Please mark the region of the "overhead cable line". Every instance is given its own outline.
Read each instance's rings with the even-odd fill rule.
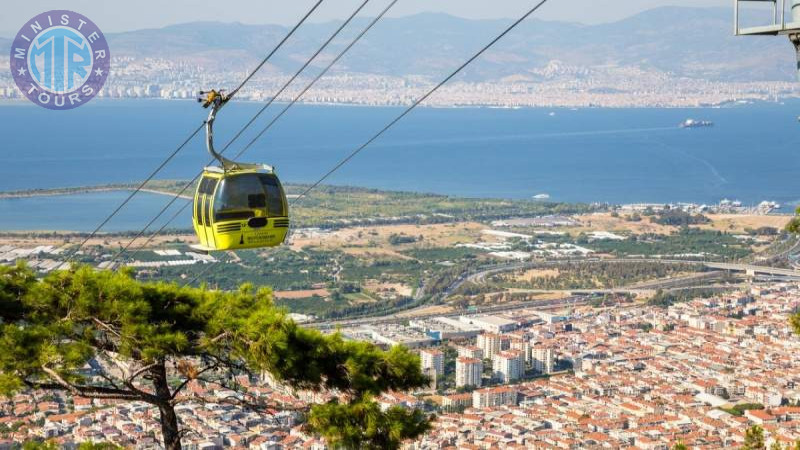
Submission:
[[[293,98],[291,102],[285,106],[281,112],[273,118],[265,128],[238,153],[234,159],[238,158],[246,151],[267,131],[317,82],[388,12],[399,0],[392,0],[389,5],[366,26],[325,68]],[[171,206],[203,173],[200,173],[187,183],[183,187],[144,228],[139,234],[114,256],[112,262],[116,261],[146,230],[168,210]],[[368,2],[364,3],[308,61],[295,75],[273,99],[277,97],[308,65],[320,53],[360,10]],[[157,230],[149,236],[147,240],[134,251],[133,255],[146,246],[182,213],[188,207],[191,202],[187,202],[168,220]],[[225,145],[220,154],[224,153],[234,141],[272,102],[271,100],[262,110],[257,113],[253,119],[230,141]]]
[[[340,33],[367,4],[371,0],[364,0],[354,11],[337,29],[317,50],[294,74],[259,110],[225,145],[218,154],[222,155],[260,116],[294,81]],[[113,263],[139,238],[155,223],[188,188],[192,186],[197,179],[202,175],[202,171],[183,186],[181,190],[146,224],[128,244],[116,253],[111,261]],[[139,249],[145,246],[157,235],[153,234]],[[170,219],[161,229],[165,228],[174,219]],[[213,163],[215,159],[211,159],[207,165]],[[187,204],[179,212],[183,211],[188,205]]]
[[[349,45],[345,48],[309,83],[305,87],[289,104],[285,106],[283,110],[246,145],[234,158],[234,160],[241,156],[267,131],[320,79],[360,40],[362,36],[368,32],[392,7],[396,4],[398,0],[392,0],[382,12],[371,21]]]
[[[133,197],[139,193],[144,186],[154,178],[156,174],[160,172],[202,129],[205,124],[201,123],[165,160],[161,162],[159,166],[143,181],[118,205],[114,211],[110,214],[73,250],[70,253],[66,259],[66,262],[71,262],[81,248],[91,239],[114,217],[131,201]]]
[[[454,77],[517,26],[547,2],[547,0],[542,0],[481,49],[438,84],[417,100],[403,112],[362,145],[354,150],[345,158],[338,163],[322,177],[308,188],[290,204],[293,206],[307,196],[309,192],[319,185],[323,181],[349,161],[389,129],[442,86]],[[210,265],[182,286],[187,286],[195,282],[211,269]]]
[[[210,269],[218,262],[209,262],[206,267],[191,279],[183,284],[182,287],[185,287],[189,286],[195,282],[208,272],[210,271]]]
[[[269,54],[265,56],[255,69],[229,94],[227,95],[227,99],[231,100],[246,83],[262,68],[277,51],[295,32],[308,18],[321,4],[325,0],[318,0],[314,5],[290,31]]]
[[[443,80],[418,99],[398,116],[389,123],[376,134],[359,147],[354,150],[303,192],[300,196],[295,199],[291,204],[293,206],[304,199],[307,194],[358,154],[387,131],[420,104],[428,98],[436,91],[459,73],[466,67],[506,35],[547,2],[549,0],[541,0],[532,8],[512,24]]]
[[[201,123],[181,144],[141,183],[137,186],[123,202],[94,229],[69,255],[65,261],[70,262],[80,249],[92,238],[114,217],[118,214],[120,210],[128,204],[144,187],[151,180],[201,131],[206,123]],[[289,32],[273,49],[245,79],[229,96],[229,98],[233,97],[263,66],[283,45],[321,4],[325,0],[318,0],[314,5]]]

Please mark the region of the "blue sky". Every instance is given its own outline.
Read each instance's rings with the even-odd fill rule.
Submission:
[[[144,28],[160,27],[171,24],[202,20],[236,21],[255,24],[272,23],[289,24],[295,22],[312,4],[311,0],[142,0],[121,1],[97,0],[14,0],[0,15],[0,34],[7,36],[14,34],[25,21],[39,13],[53,9],[69,9],[82,13],[97,23],[104,31],[113,32]],[[654,7],[670,5],[693,6],[731,6],[731,0],[551,0],[540,11],[539,18],[590,23],[614,21]],[[516,16],[533,4],[535,0],[400,0],[393,10],[392,16],[401,16],[430,11],[443,12],[462,17],[473,18],[506,18]],[[358,0],[326,0],[312,21],[318,22],[344,17],[356,4]],[[379,11],[389,0],[371,0],[368,14]]]

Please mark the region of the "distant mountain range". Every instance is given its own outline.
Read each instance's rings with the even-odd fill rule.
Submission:
[[[715,81],[790,81],[796,79],[794,50],[785,38],[732,37],[732,12],[724,8],[660,7],[610,24],[588,25],[532,19],[524,23],[463,74],[462,79],[473,81],[494,80],[513,76],[534,81],[548,76],[548,63],[556,60],[572,68],[613,67],[631,67],[666,72],[672,75]],[[407,17],[384,19],[366,36],[335,69],[339,72],[401,76],[418,76],[438,78],[462,62],[508,24],[510,20],[469,20],[442,14],[427,13]],[[288,32],[288,27],[273,25],[248,25],[233,23],[194,22],[157,29],[146,29],[108,35],[112,55],[173,59],[221,71],[248,70]],[[275,73],[291,73],[333,32],[340,22],[305,25],[267,68]],[[330,58],[366,25],[369,19],[357,19],[326,54]],[[10,39],[0,39],[0,51],[8,55]]]

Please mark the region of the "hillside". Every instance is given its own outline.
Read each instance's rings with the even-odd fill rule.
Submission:
[[[660,7],[611,24],[587,25],[529,19],[462,75],[462,79],[473,81],[493,80],[513,76],[533,81],[566,76],[573,78],[590,75],[580,69],[616,67],[632,67],[713,81],[790,81],[794,79],[794,56],[791,46],[784,38],[736,38],[731,33],[731,12],[725,8]],[[336,68],[337,72],[402,76],[438,77],[449,68],[454,67],[489,39],[509,21],[502,20],[469,20],[442,14],[427,13],[407,17],[386,19],[373,29]],[[195,22],[154,29],[146,29],[108,35],[113,55],[178,60],[212,70],[216,67],[228,70],[246,70],[288,31],[285,26]],[[338,23],[307,24],[273,60],[269,70],[273,73],[290,73],[334,30]],[[364,26],[369,19],[357,19],[337,41],[337,51]],[[0,39],[0,51],[7,53],[10,39]],[[550,61],[561,61],[554,67]]]

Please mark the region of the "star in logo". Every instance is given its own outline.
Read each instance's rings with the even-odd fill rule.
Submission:
[[[98,76],[98,77],[103,75],[103,70],[99,68],[98,68],[94,71],[96,76]]]
[[[24,76],[26,73],[26,69],[21,67],[18,69],[18,73],[20,76]]]

